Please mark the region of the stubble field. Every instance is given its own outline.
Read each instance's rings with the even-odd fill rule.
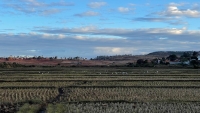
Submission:
[[[196,69],[167,69],[145,68],[131,68],[91,67],[86,68],[82,67],[70,68],[61,68],[56,67],[52,68],[32,68],[0,69],[0,113],[11,113],[15,112],[22,113],[26,112],[33,113],[41,112],[50,113],[95,113],[93,112],[102,113],[131,113],[135,112],[140,113],[150,112],[154,113],[159,112],[189,113],[193,112],[198,113],[200,110],[200,71]]]

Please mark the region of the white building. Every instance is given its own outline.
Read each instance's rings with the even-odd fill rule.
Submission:
[[[200,55],[197,56],[198,60],[200,60]]]
[[[181,64],[181,62],[173,61],[168,62],[171,64],[169,65],[174,65]]]
[[[183,64],[188,65],[190,65],[190,61],[189,60],[184,62],[183,63]]]

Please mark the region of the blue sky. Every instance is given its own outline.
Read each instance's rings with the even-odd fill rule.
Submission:
[[[0,0],[0,56],[25,56],[23,55],[32,56],[47,56],[70,57],[80,56],[83,57],[92,58],[99,55],[110,55],[131,54],[135,55],[144,54],[155,51],[199,51],[200,43],[200,2],[197,0],[117,0],[119,1],[113,0]]]

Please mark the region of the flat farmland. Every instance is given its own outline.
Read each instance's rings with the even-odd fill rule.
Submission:
[[[124,112],[129,113],[137,112],[141,113],[148,112],[172,112],[176,113],[178,112],[183,113],[200,112],[200,70],[196,69],[167,69],[145,68],[101,67],[87,67],[66,68],[62,67],[40,68],[36,67],[34,68],[24,68],[0,69],[0,107],[1,113],[5,112],[10,113],[16,112],[20,113],[26,111],[34,113],[42,112],[49,113],[91,113],[95,112],[99,113],[106,112],[114,113],[118,112],[120,113]]]

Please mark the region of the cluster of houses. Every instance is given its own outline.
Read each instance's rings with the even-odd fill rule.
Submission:
[[[198,57],[192,57],[189,59],[185,61],[180,61],[182,60],[178,59],[174,61],[168,61],[169,64],[172,65],[184,64],[185,65],[190,65],[191,61],[196,60],[198,60],[200,63],[200,55],[196,56]]]
[[[9,61],[18,60],[30,60],[34,59],[43,60],[47,60],[58,59],[57,56],[53,57],[49,57],[37,56],[14,56],[10,55],[9,57],[0,57],[0,60],[5,60]],[[80,57],[76,56],[78,57],[68,57],[70,58],[62,57],[59,59],[63,60],[87,60],[87,58]]]

